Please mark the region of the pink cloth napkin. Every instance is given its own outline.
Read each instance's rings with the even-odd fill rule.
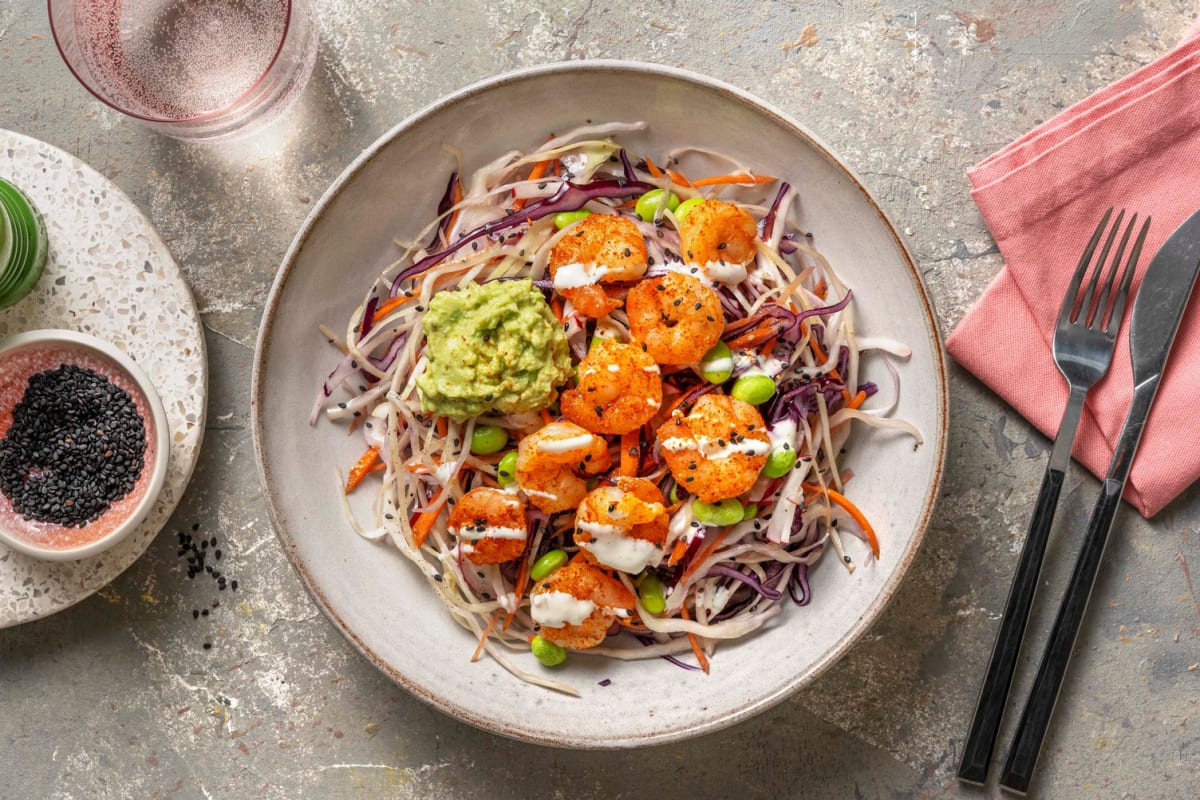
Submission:
[[[1067,386],[1054,364],[1051,348],[1054,326],[1068,283],[1082,251],[1105,209],[1114,206],[1154,217],[1133,285],[1134,293],[1151,258],[1175,228],[1200,207],[1200,41],[1191,34],[1175,50],[1067,110],[973,167],[968,173],[974,187],[972,194],[998,245],[1006,265],[947,340],[947,351],[1046,435],[1055,436],[1067,398]],[[1125,499],[1150,518],[1200,476],[1200,299],[1194,298],[1179,333],[1126,488]],[[1074,457],[1098,477],[1105,474],[1133,394],[1128,335],[1129,304],[1109,373],[1089,394],[1074,450]]]

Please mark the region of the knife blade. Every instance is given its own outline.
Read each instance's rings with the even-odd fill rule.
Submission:
[[[1068,587],[1062,601],[1032,689],[1020,719],[1000,781],[1001,788],[1021,794],[1028,790],[1102,559],[1115,514],[1172,348],[1200,270],[1200,211],[1196,212],[1175,230],[1151,260],[1134,301],[1130,326],[1130,351],[1134,383],[1133,398],[1098,499]]]

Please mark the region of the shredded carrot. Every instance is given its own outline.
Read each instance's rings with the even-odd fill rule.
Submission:
[[[826,297],[828,290],[828,285],[825,279],[822,277],[814,288],[813,293],[820,298],[824,299]]]
[[[422,462],[417,461],[405,464],[405,469],[410,473],[423,475],[430,474],[429,468]],[[434,463],[439,465],[442,463],[440,457],[435,454],[430,457]]]
[[[417,547],[422,547],[428,536],[448,497],[447,491],[443,488],[433,501],[429,510],[420,514],[412,525],[414,540]]]
[[[445,230],[447,234],[454,229],[462,212],[461,208],[454,211]],[[463,198],[463,192],[461,179],[456,181],[455,190],[453,196],[453,202],[456,206]]]
[[[698,662],[707,675],[709,672],[709,663],[700,646],[699,641],[695,634],[689,633],[687,635],[694,654]],[[691,619],[685,605],[680,608],[681,616],[685,620]]]
[[[663,173],[648,156],[644,158],[648,171],[652,177],[657,178],[662,177]]]
[[[867,398],[867,393],[861,389],[848,403],[848,408],[856,409],[860,407]]]
[[[541,418],[544,424],[547,425],[554,421],[548,409],[543,408],[540,412]]]
[[[823,493],[827,498],[841,507],[858,523],[866,536],[872,552],[876,559],[880,557],[880,546],[875,531],[863,513],[849,500],[845,496],[830,488],[823,488],[817,485],[809,483],[801,484],[805,490],[817,493]]]
[[[761,349],[761,355],[764,357],[769,357],[773,352],[778,341],[777,337],[768,341]]]
[[[620,458],[619,474],[623,476],[636,477],[640,458],[640,434],[638,430],[621,436],[620,445],[621,449]]]
[[[515,589],[515,603],[519,603],[525,592],[527,585],[530,572],[532,558],[534,554],[530,551],[523,560],[520,569]],[[503,626],[503,630],[507,630],[514,619],[516,613],[515,609],[507,614]]]
[[[442,416],[438,416],[436,425],[439,436],[443,438],[447,435],[448,425],[447,417]]]
[[[724,539],[729,528],[720,528],[712,538],[712,541],[708,543],[700,550],[684,572],[678,582],[680,584],[684,584],[707,558],[713,553]]]
[[[564,304],[560,296],[556,292],[551,299],[551,308],[557,321],[561,323],[563,320]]]
[[[472,663],[478,660],[482,652],[487,640],[494,628],[499,618],[499,610],[493,613],[489,623],[484,630],[479,640],[479,642],[470,660]]]
[[[345,491],[346,494],[351,493],[359,484],[368,472],[380,459],[380,455],[378,449],[374,447],[369,447],[362,455],[350,470]]]
[[[527,180],[533,181],[545,176],[551,165],[551,160],[544,160],[536,163],[529,173]],[[525,198],[520,198],[515,201],[512,206],[515,212],[521,210],[529,201]]]
[[[770,176],[766,176],[747,174],[728,174],[699,179],[690,184],[694,187],[699,187],[724,184],[757,185],[773,182],[777,178]]]
[[[692,187],[693,185],[683,174],[675,170],[667,169],[666,173],[674,183],[686,187]]]
[[[389,299],[375,309],[372,319],[372,325],[377,320],[382,319],[399,307],[412,299],[412,297],[402,294]]]
[[[668,560],[668,566],[673,566],[681,560],[687,552],[688,546],[687,541],[680,539],[674,546]]]

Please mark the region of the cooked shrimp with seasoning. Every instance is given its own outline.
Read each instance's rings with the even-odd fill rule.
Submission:
[[[697,265],[706,283],[738,284],[747,278],[747,266],[755,259],[758,234],[756,220],[740,207],[724,201],[710,199],[699,203],[678,220],[681,255],[685,264]]]
[[[604,566],[635,575],[650,567],[657,566],[663,556],[662,546],[667,537],[669,520],[661,491],[652,481],[642,478],[620,476],[614,486],[602,486],[589,493],[580,504],[576,516],[575,541],[579,548]]]
[[[678,408],[669,420],[657,429],[657,439],[672,474],[681,486],[704,502],[711,503],[739,496],[753,487],[766,463],[771,449],[771,442],[762,416],[754,406],[730,396],[709,394],[701,397],[686,415]]]
[[[660,368],[653,358],[636,346],[607,339],[597,339],[577,367],[577,386],[561,393],[561,411],[567,419],[592,432],[606,434],[625,434],[635,430],[650,420],[659,410],[662,400],[662,382]]]
[[[660,277],[645,279],[630,290],[625,304],[633,343],[644,345],[646,353],[659,364],[678,365],[697,363],[719,340],[726,324],[720,300],[716,292],[691,275],[670,272]]]
[[[577,557],[535,586],[530,593],[531,616],[542,638],[559,646],[575,650],[584,650],[600,644],[607,638],[609,629],[623,611],[625,616],[635,608],[636,602],[633,594],[621,582],[597,567]]]
[[[468,491],[457,503],[449,515],[448,530],[458,540],[460,552],[474,564],[492,564],[511,561],[520,557],[525,549],[527,534],[525,504],[520,498],[501,490],[487,487],[478,487]]]
[[[337,486],[353,529],[365,538],[392,542],[422,573],[480,656],[485,653],[522,680],[571,694],[577,689],[551,675],[573,650],[628,660],[663,656],[689,660],[705,672],[719,642],[750,635],[781,612],[788,596],[803,606],[810,597],[808,575],[829,548],[846,570],[878,556],[881,544],[863,509],[854,504],[852,473],[839,465],[853,428],[878,427],[920,434],[885,408],[864,408],[879,387],[863,378],[851,294],[794,218],[796,191],[788,184],[739,165],[713,176],[711,152],[689,147],[657,154],[632,152],[617,141],[618,134],[641,134],[641,123],[607,123],[561,132],[532,152],[499,157],[465,180],[455,172],[428,227],[414,232],[405,256],[375,281],[340,336],[321,329],[343,354],[320,387],[313,417],[358,427],[366,450]],[[350,493],[377,491],[368,519],[351,508]],[[905,349],[876,338],[874,347],[902,357]]]
[[[645,241],[634,222],[625,217],[603,214],[591,214],[568,228],[551,252],[548,265],[554,289],[571,302],[580,313],[589,317],[603,317],[621,306],[621,301],[608,296],[603,287],[610,284],[639,280],[647,270],[647,251]]]
[[[521,440],[518,447],[515,469],[516,482],[521,491],[527,495],[530,503],[545,513],[555,513],[575,509],[588,492],[585,475],[595,475],[605,472],[611,464],[607,444],[603,438],[571,422],[553,422]]]

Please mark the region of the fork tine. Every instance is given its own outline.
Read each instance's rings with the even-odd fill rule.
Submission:
[[[1074,315],[1074,311],[1080,287],[1098,243],[1105,229],[1113,211],[1113,207],[1109,207],[1102,218],[1082,255],[1064,298],[1058,321],[1060,325],[1068,323]]]
[[[1087,327],[1106,328],[1109,319],[1108,314],[1109,297],[1113,287],[1118,282],[1118,276],[1122,274],[1122,262],[1127,244],[1137,221],[1137,213],[1133,213],[1126,227],[1112,261],[1111,268],[1098,296],[1094,316],[1089,322]]]
[[[1135,242],[1130,254],[1124,274],[1117,292],[1114,296],[1112,308],[1106,330],[1108,334],[1115,335],[1121,323],[1132,280],[1151,221],[1151,217],[1147,217]]]
[[[1097,262],[1096,268],[1089,280],[1077,313],[1072,321],[1082,322],[1086,325],[1094,315],[1092,300],[1100,277],[1107,261],[1109,252],[1122,223],[1124,215],[1124,208],[1119,213],[1109,233]]]

